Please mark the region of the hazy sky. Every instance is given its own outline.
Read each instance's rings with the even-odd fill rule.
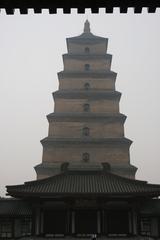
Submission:
[[[160,183],[160,109],[159,105],[160,79],[160,9],[154,14],[148,14],[145,8],[142,14],[134,14],[131,8],[127,14],[119,14],[119,10],[115,9],[114,14],[105,14],[102,8],[99,14],[90,14],[89,10],[84,14],[77,14],[75,9],[71,14],[64,15],[60,9],[56,15],[49,15],[47,10],[43,11],[43,14],[35,15],[32,10],[26,15],[20,15],[18,11],[12,16],[7,16],[3,10],[0,15],[0,115],[0,195],[3,196],[5,192],[5,185],[19,184],[29,180],[33,180],[36,176],[33,167],[42,161],[42,147],[39,141],[48,135],[48,123],[45,116],[53,111],[54,104],[51,93],[58,88],[57,72],[63,70],[62,54],[67,52],[65,38],[82,34],[84,21],[88,18],[91,24],[91,29],[94,34],[109,38],[108,53],[113,54],[112,66],[112,70],[118,73],[116,84],[116,89],[122,93],[122,97],[120,103],[120,111],[128,116],[125,125],[125,134],[129,139],[133,140],[130,153],[131,157],[131,163],[138,166],[137,179],[143,179],[153,183]]]

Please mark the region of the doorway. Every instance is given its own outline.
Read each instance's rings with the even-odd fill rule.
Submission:
[[[78,234],[93,234],[97,233],[97,211],[95,210],[77,210],[75,213],[75,233]]]
[[[105,211],[104,216],[104,225],[103,223],[104,228],[104,232],[106,235],[113,236],[127,236],[129,233],[129,215],[128,211],[122,210],[107,210],[109,211]]]
[[[66,234],[67,230],[67,212],[65,211],[57,210],[46,210],[44,213],[44,226],[43,231],[44,229],[44,234]]]

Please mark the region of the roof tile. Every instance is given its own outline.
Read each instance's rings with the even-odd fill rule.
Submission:
[[[105,171],[69,171],[44,179],[35,181],[27,182],[23,185],[7,186],[7,190],[10,195],[13,196],[33,195],[37,194],[42,195],[47,194],[45,195],[51,194],[54,198],[54,194],[100,194],[113,195],[122,194],[126,195],[131,194],[152,194],[157,196],[160,195],[160,185],[148,184],[147,182],[143,181],[136,180],[124,178]]]

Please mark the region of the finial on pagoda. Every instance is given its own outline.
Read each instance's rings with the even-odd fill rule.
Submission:
[[[90,33],[90,24],[88,20],[89,19],[87,19],[84,24],[84,33]]]

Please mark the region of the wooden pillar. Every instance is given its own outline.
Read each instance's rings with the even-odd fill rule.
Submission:
[[[129,227],[129,234],[132,235],[133,233],[133,218],[132,213],[130,210],[128,213]]]
[[[102,217],[101,230],[102,228],[101,233],[106,235],[107,231],[106,229],[106,225],[105,220],[106,222],[105,215],[105,211],[103,208],[102,213]]]
[[[100,234],[101,234],[101,215],[100,211],[97,211],[97,233]]]
[[[134,208],[132,211],[133,228],[133,235],[137,235],[138,233],[138,218],[137,213]]]
[[[32,206],[32,222],[31,233],[33,237],[35,234],[35,210]]]
[[[32,234],[33,236],[38,235],[40,235],[40,231],[41,223],[40,221],[41,217],[40,210],[40,206],[38,205],[33,205],[32,208]]]
[[[19,218],[15,218],[14,221],[14,237],[16,238],[21,237],[21,219]]]
[[[41,216],[40,212],[40,208],[39,205],[36,209],[36,213],[35,224],[35,233],[36,235],[40,235],[40,220]]]
[[[158,235],[158,218],[156,217],[152,217],[151,220],[151,236],[156,237],[158,237],[159,233]]]
[[[75,211],[72,211],[71,216],[71,233],[74,234],[75,234]]]
[[[66,230],[65,235],[71,234],[70,233],[71,229],[70,231],[71,226],[70,228],[71,224],[70,222],[71,220],[71,213],[69,209],[67,210],[65,211],[67,211],[66,222]]]
[[[15,236],[15,219],[12,219],[10,223],[11,225],[11,237],[14,238]]]
[[[44,211],[42,210],[40,214],[41,215],[40,218],[40,234],[42,235],[44,232]]]

